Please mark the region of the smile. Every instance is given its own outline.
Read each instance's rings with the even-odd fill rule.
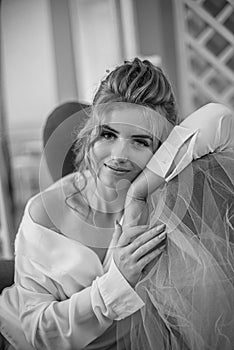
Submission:
[[[118,168],[105,164],[104,164],[106,167],[113,171],[117,173],[126,173],[130,171],[130,170],[122,168]]]

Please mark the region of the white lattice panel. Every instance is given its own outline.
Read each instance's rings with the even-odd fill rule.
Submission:
[[[234,110],[234,0],[174,0],[177,27],[178,49],[178,53],[180,69],[181,86],[181,100],[185,114],[186,114],[210,101],[217,101],[225,104]]]

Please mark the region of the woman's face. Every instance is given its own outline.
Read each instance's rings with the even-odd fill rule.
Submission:
[[[150,127],[150,118],[143,114],[143,109],[141,106],[133,105],[116,108],[110,112],[104,117],[101,128],[100,134],[92,149],[94,165],[97,176],[102,183],[107,186],[116,188],[117,183],[121,180],[127,181],[129,185],[132,182],[145,166],[152,156],[154,149],[154,144],[152,132],[152,127]]]

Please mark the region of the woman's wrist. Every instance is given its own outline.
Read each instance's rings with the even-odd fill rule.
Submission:
[[[145,201],[148,195],[152,193],[165,182],[164,178],[163,178],[146,167],[143,172],[134,180],[127,193],[127,197],[137,200]]]

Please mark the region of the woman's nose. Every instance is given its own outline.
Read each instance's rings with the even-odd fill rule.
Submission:
[[[126,162],[128,159],[128,148],[127,143],[123,140],[119,140],[119,141],[115,143],[116,144],[112,146],[111,155],[113,160],[114,159],[121,163],[122,162]]]

